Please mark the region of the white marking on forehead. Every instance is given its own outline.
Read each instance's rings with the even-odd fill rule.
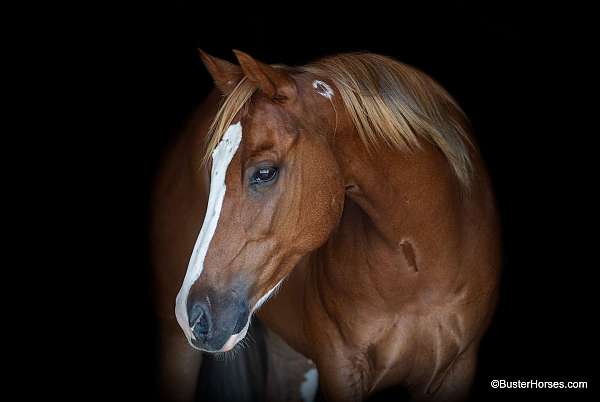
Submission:
[[[316,394],[318,386],[318,372],[316,368],[310,368],[304,375],[305,379],[300,386],[300,390],[301,396],[303,402],[310,402],[314,401]]]
[[[283,281],[283,279],[278,283],[259,299],[252,309],[248,316],[246,324],[242,330],[237,334],[232,335],[227,341],[224,345],[220,351],[221,352],[229,351],[240,341],[245,337],[249,328],[250,322],[253,314],[257,310],[273,295],[275,291],[279,288]]]
[[[241,142],[242,134],[241,123],[237,122],[229,127],[218,145],[212,153],[212,164],[210,190],[207,208],[203,224],[193,249],[182,286],[177,296],[175,311],[177,320],[190,344],[195,347],[191,342],[195,337],[190,327],[187,311],[187,301],[190,289],[200,276],[204,267],[204,260],[217,226],[226,190],[225,180],[228,167],[238,149]]]
[[[330,86],[326,83],[320,80],[316,80],[314,81],[313,81],[312,85],[316,92],[325,97],[329,99],[333,98],[334,92]]]

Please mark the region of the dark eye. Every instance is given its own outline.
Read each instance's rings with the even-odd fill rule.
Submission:
[[[261,167],[255,171],[250,180],[250,184],[261,184],[266,183],[272,181],[276,177],[278,172],[278,168],[274,167]]]

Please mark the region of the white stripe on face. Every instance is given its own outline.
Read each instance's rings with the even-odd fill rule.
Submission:
[[[241,122],[230,126],[225,133],[221,141],[212,153],[212,166],[209,198],[205,218],[193,250],[182,286],[176,298],[175,312],[177,320],[190,344],[195,347],[191,342],[195,337],[190,327],[187,310],[187,301],[190,289],[200,276],[204,267],[204,260],[217,226],[226,190],[225,180],[228,167],[238,149],[241,142],[242,134]]]

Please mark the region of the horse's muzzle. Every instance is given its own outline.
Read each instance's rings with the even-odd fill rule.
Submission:
[[[232,300],[231,298],[217,297],[211,298],[209,303],[208,298],[204,297],[199,300],[188,300],[188,313],[189,325],[193,335],[191,341],[194,346],[208,352],[217,352],[222,350],[225,344],[230,337],[241,332],[244,328],[248,320],[249,310],[245,301]]]

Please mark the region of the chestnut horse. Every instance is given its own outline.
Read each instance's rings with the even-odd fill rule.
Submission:
[[[263,64],[243,52],[235,51],[239,66],[199,52],[217,87],[196,113],[187,131],[172,145],[157,179],[153,234],[161,334],[162,390],[169,399],[193,398],[202,358],[197,350],[211,353],[231,351],[247,334],[253,314],[295,351],[314,363],[318,372],[318,397],[332,401],[358,401],[387,388],[401,387],[415,400],[461,400],[466,398],[474,374],[480,340],[490,322],[496,302],[500,267],[499,227],[490,181],[470,132],[469,123],[459,106],[442,87],[422,72],[384,56],[367,53],[338,54],[301,67]]]

